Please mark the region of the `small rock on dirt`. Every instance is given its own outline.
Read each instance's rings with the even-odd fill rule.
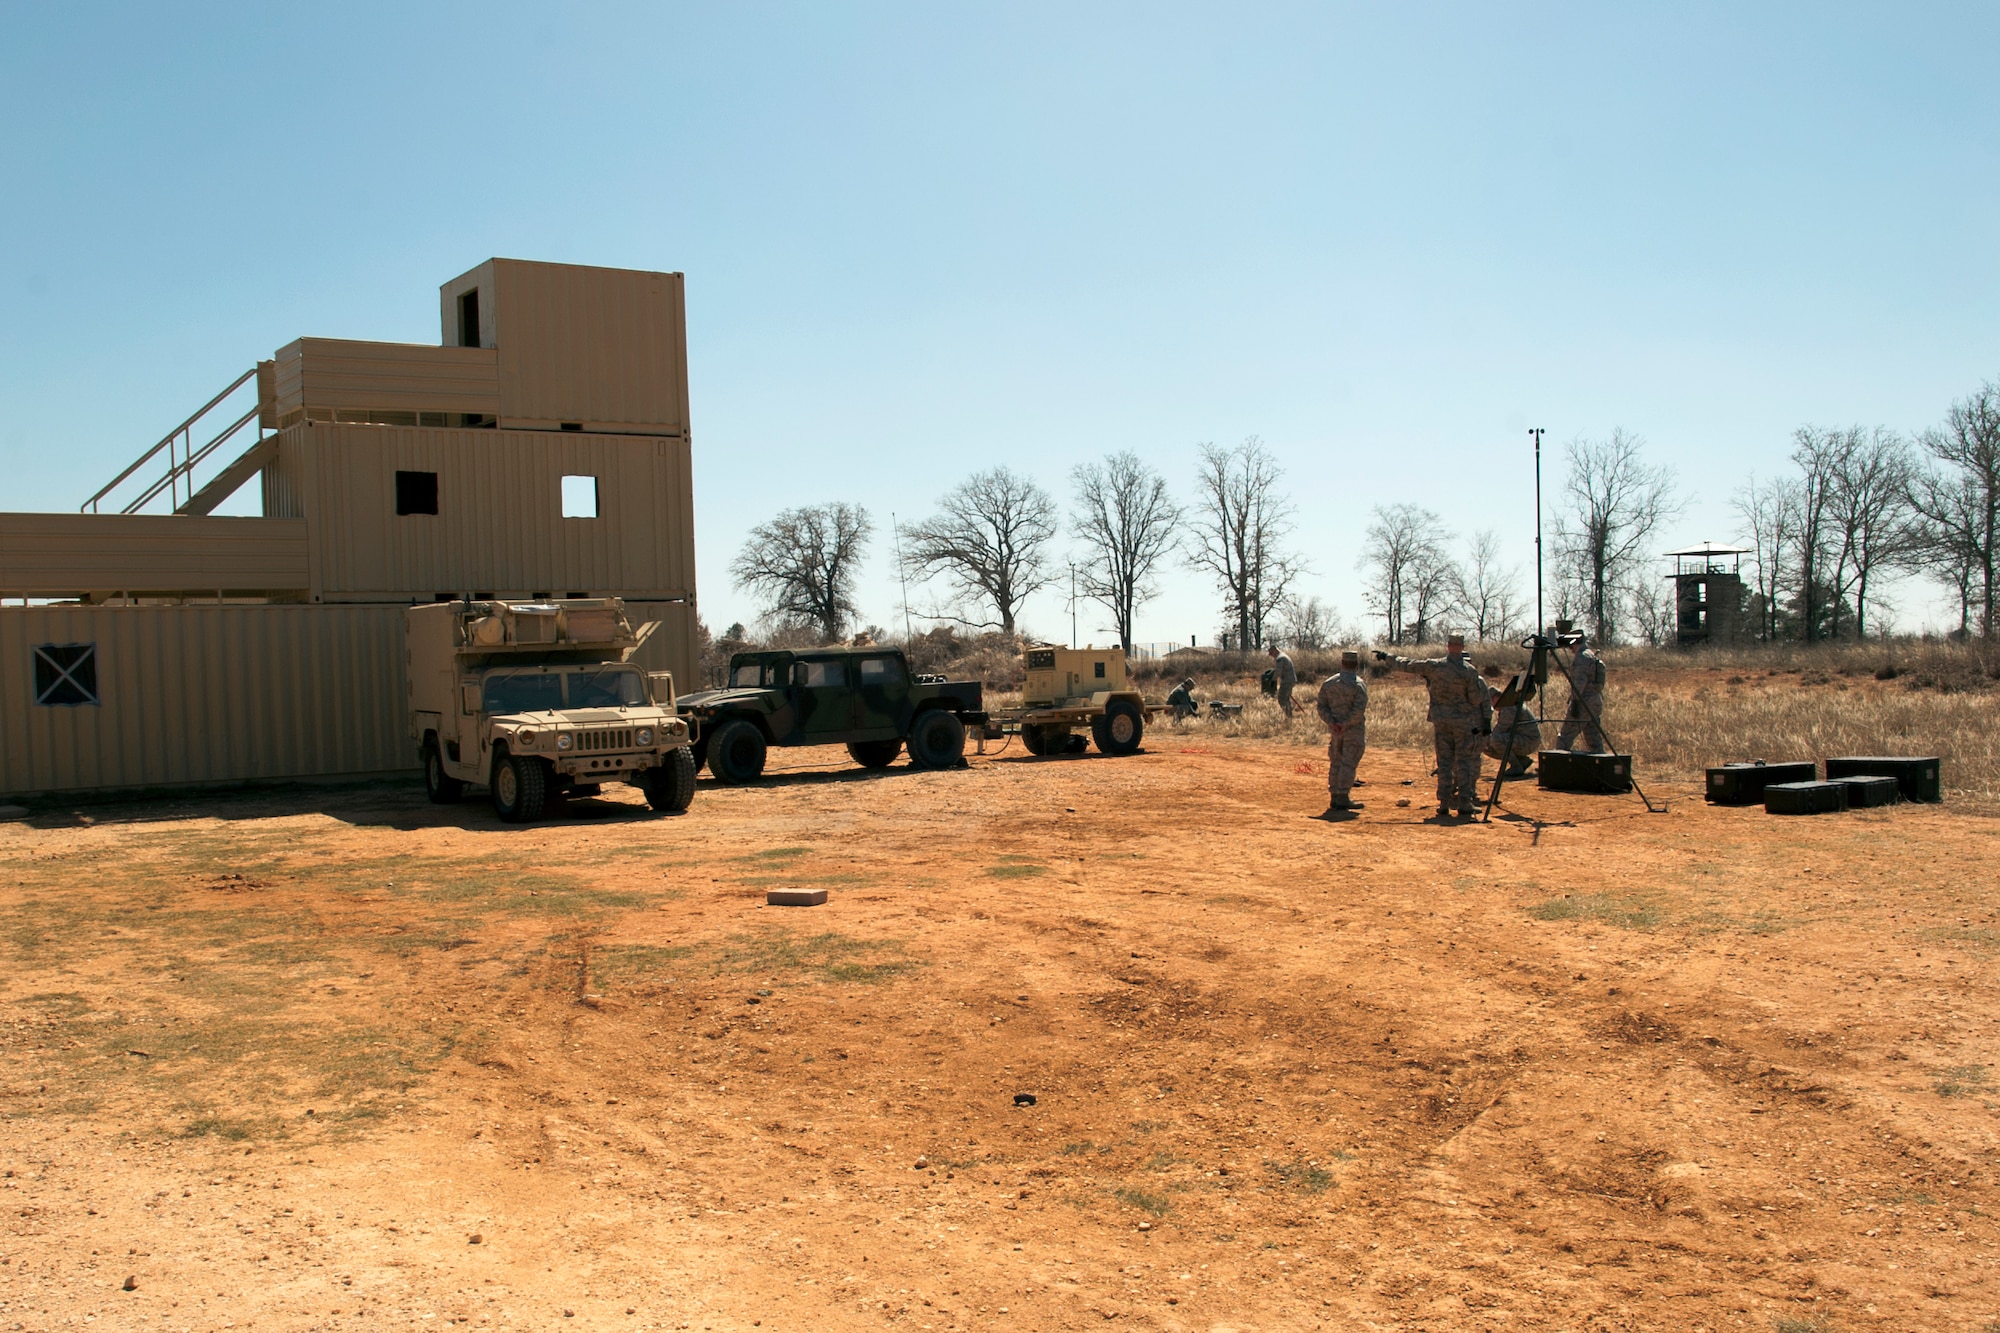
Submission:
[[[473,1233],[468,1238],[468,1244],[475,1245],[483,1244],[483,1233]]]
[[[133,1291],[137,1289],[137,1285],[136,1275],[128,1275],[122,1285],[122,1290],[127,1291]]]
[[[817,889],[772,889],[767,894],[767,905],[778,906],[815,906],[824,904],[827,900],[827,891],[823,888]]]
[[[1037,1098],[1034,1093],[1016,1093],[1013,1098],[1013,1104],[1018,1107],[1033,1106],[1037,1104]]]

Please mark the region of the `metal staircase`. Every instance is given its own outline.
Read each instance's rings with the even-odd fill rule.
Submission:
[[[251,447],[197,490],[194,472],[261,415],[262,397],[197,448],[195,440],[237,405],[216,411],[258,376],[258,367],[252,366],[82,504],[80,512],[99,513],[112,495],[145,469],[159,467],[164,452],[164,469],[142,485],[135,497],[114,512],[127,515],[138,513],[165,494],[173,514],[207,516],[269,462],[276,452],[275,436],[260,436]]]

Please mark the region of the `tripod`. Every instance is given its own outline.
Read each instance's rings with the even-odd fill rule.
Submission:
[[[1517,709],[1515,725],[1509,727],[1507,744],[1481,822],[1489,822],[1507,779],[1507,772],[1517,755],[1515,749],[1520,729],[1518,711],[1539,693],[1545,696],[1550,662],[1567,678],[1570,665],[1563,659],[1561,642],[1541,633],[1523,640],[1522,646],[1532,650],[1529,669],[1515,675],[1496,702],[1496,709],[1512,706]],[[1580,700],[1590,724],[1614,754],[1617,748],[1603,726],[1600,711],[1592,707],[1586,696]],[[1656,807],[1640,786],[1635,775],[1632,779],[1632,787],[1650,813],[1665,813],[1667,808],[1664,803]],[[1537,718],[1536,728],[1548,725],[1549,718]],[[1573,691],[1572,703],[1580,701]]]

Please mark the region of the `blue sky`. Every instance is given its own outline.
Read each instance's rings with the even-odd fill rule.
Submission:
[[[1362,619],[1355,561],[1370,507],[1412,499],[1464,533],[1491,526],[1528,567],[1534,538],[1526,427],[1547,426],[1554,441],[1624,427],[1677,469],[1694,502],[1661,546],[1733,535],[1726,499],[1750,471],[1777,471],[1801,422],[1921,428],[2000,368],[2000,87],[1989,73],[2000,11],[1989,5],[1364,6],[65,6],[0,3],[0,453],[6,509],[70,509],[239,370],[298,335],[436,341],[438,284],[491,255],[685,271],[688,283],[702,608],[713,627],[752,614],[725,571],[749,526],[784,506],[841,498],[867,504],[882,528],[861,594],[867,618],[889,623],[898,601],[886,532],[967,473],[1005,462],[1063,494],[1073,463],[1135,449],[1186,494],[1198,444],[1260,436],[1287,468],[1311,590]],[[1137,627],[1142,641],[1212,635],[1220,601],[1199,576],[1176,569]],[[1052,593],[1030,605],[1030,627],[1066,635],[1068,614]],[[1939,618],[1925,589],[1899,594],[1901,624]]]

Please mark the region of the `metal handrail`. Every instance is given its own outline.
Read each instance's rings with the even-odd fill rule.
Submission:
[[[168,449],[184,435],[188,435],[191,446],[191,427],[208,412],[256,376],[255,365],[245,372],[142,455],[80,506],[80,512],[97,512],[103,498],[158,455],[161,450]],[[169,479],[177,480],[181,471],[170,456]],[[158,484],[148,492],[148,500],[158,494]],[[215,444],[241,426],[241,422],[223,437],[219,437]],[[134,510],[129,507],[122,512],[130,513]]]
[[[233,436],[259,414],[260,406],[254,406],[198,451],[193,452],[171,466],[167,474],[154,482],[145,492],[120,511],[125,514],[135,513],[156,497],[161,490],[169,487],[184,477],[189,479],[190,487],[189,498],[192,498],[192,476],[194,468],[207,458],[221,445]],[[178,511],[179,503],[177,495],[174,508]]]

